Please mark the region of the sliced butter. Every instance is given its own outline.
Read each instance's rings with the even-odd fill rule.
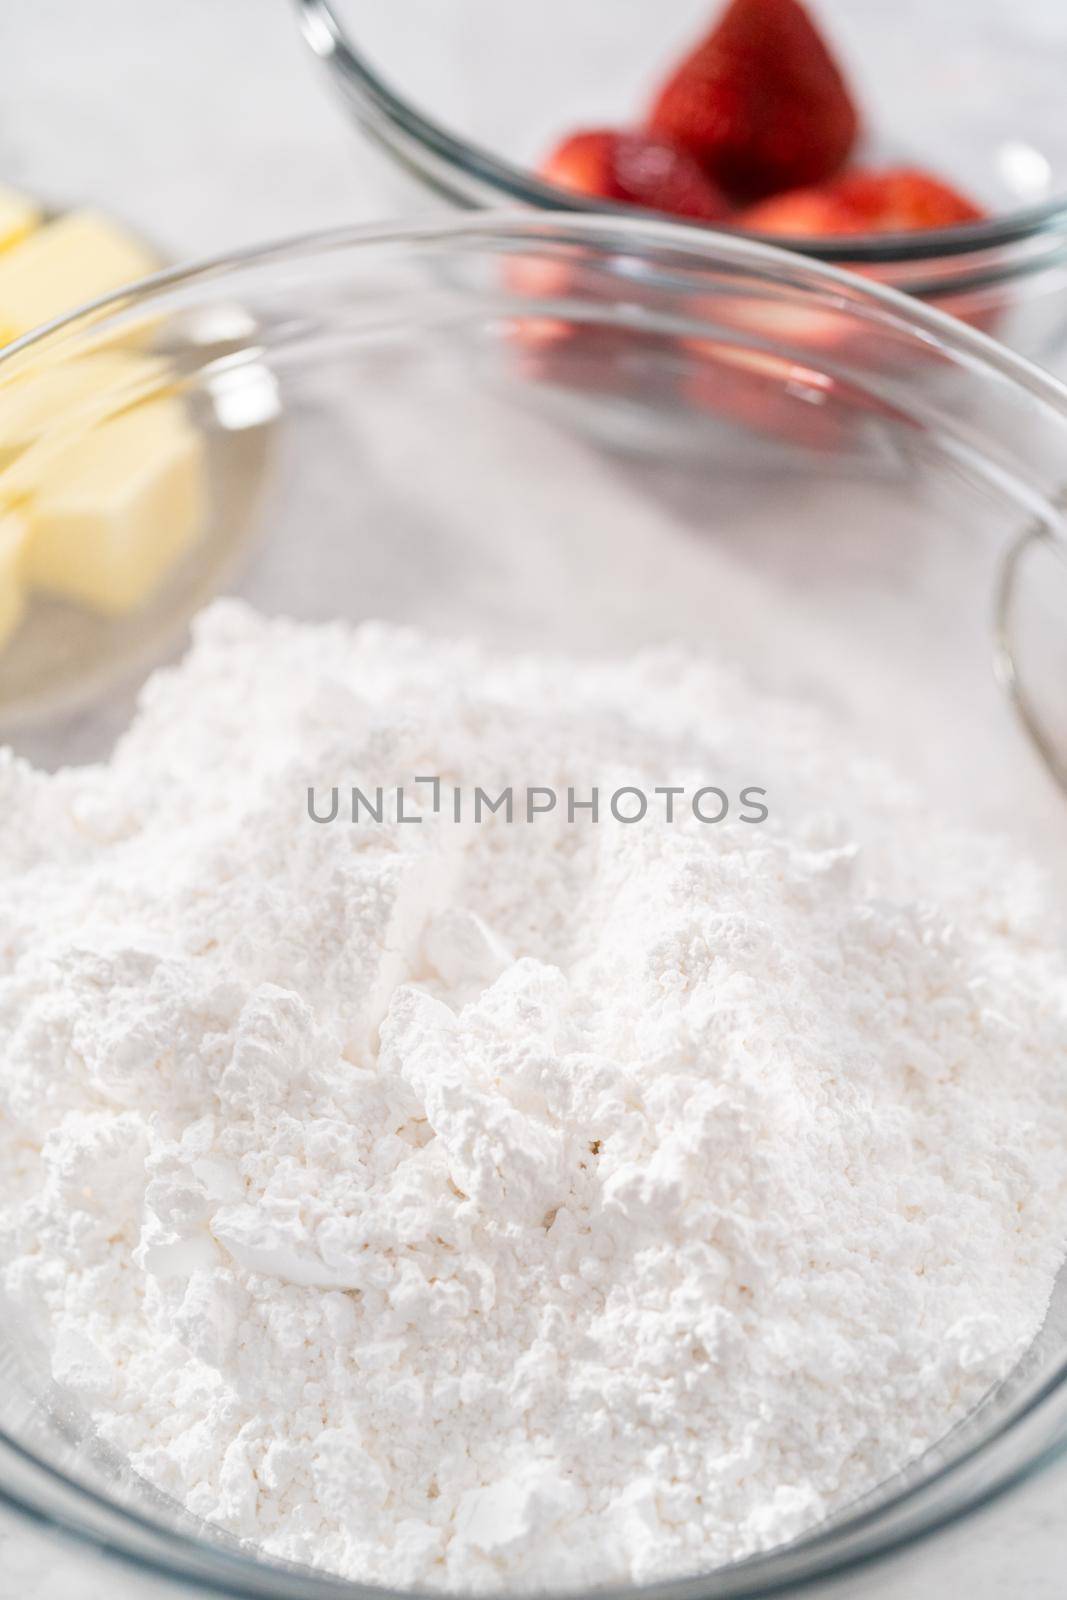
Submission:
[[[25,506],[29,529],[25,555],[25,575],[28,585],[78,601],[112,616],[133,610],[147,600],[202,531],[206,509],[202,444],[177,399],[163,398],[143,404],[94,428],[51,460],[48,473]]]
[[[28,532],[26,520],[19,512],[10,510],[0,514],[0,646],[6,643],[21,619],[24,608],[23,558]]]
[[[40,225],[42,218],[41,210],[35,203],[20,193],[0,184],[0,250],[5,250],[23,240]]]
[[[153,271],[158,264],[147,249],[107,219],[88,210],[68,214],[44,226],[0,256],[0,346],[73,309]]]
[[[32,367],[4,383],[0,374],[0,460],[6,459],[51,434],[58,438],[84,428],[159,392],[167,377],[164,362],[121,350],[96,350],[90,353]]]

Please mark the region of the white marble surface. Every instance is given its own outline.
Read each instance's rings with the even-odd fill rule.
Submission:
[[[362,153],[301,42],[291,8],[280,0],[39,0],[5,0],[0,9],[0,166],[4,180],[42,193],[56,204],[91,201],[123,215],[176,257],[195,257],[272,237],[374,217],[378,212],[367,178],[377,176],[377,164]]]
[[[321,73],[305,53],[286,0],[5,0],[0,10],[0,177],[62,203],[91,200],[129,219],[174,257],[200,256],[271,237],[381,216],[386,192],[378,159],[361,149],[342,111],[329,99]],[[1059,1600],[1067,1588],[1067,1470],[1064,1465],[923,1548],[920,1558],[845,1582],[838,1593],[924,1600],[951,1594],[968,1600]],[[18,1592],[28,1600],[55,1592],[42,1555],[39,1571],[29,1545],[18,1562]],[[154,1582],[143,1593],[173,1592]]]

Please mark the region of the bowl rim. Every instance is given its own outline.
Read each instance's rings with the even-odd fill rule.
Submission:
[[[221,286],[241,272],[353,253],[444,247],[459,241],[532,248],[540,244],[579,245],[605,259],[661,249],[664,262],[751,269],[789,289],[825,288],[836,303],[872,304],[886,325],[906,329],[977,375],[999,378],[1026,392],[1067,427],[1067,385],[976,329],[892,289],[741,234],[723,235],[632,215],[549,215],[522,210],[396,223],[375,223],[300,234],[166,269],[88,302],[0,350],[0,386],[7,380],[6,365],[42,347],[83,327],[98,334],[101,315],[126,313],[181,289]],[[1053,1397],[1067,1395],[1067,1352],[1011,1414],[914,1482],[905,1482],[877,1504],[846,1510],[799,1542],[697,1575],[604,1590],[608,1600],[760,1600],[801,1593],[817,1585],[878,1563],[977,1512],[1067,1454],[1067,1428],[1011,1464],[1001,1464],[981,1487],[969,1489],[959,1481],[969,1467],[1024,1428]],[[14,1474],[0,1470],[0,1504],[135,1567],[185,1581],[204,1593],[254,1600],[440,1600],[440,1591],[392,1589],[266,1562],[196,1537],[109,1496],[61,1468],[0,1426],[0,1460],[35,1475],[46,1487],[17,1488]],[[552,1600],[589,1600],[596,1590],[551,1590]],[[482,1600],[515,1600],[509,1591],[494,1591]],[[105,1530],[93,1518],[111,1519]]]
[[[167,266],[79,304],[0,347],[0,381],[6,381],[5,368],[36,346],[92,318],[129,309],[164,292],[198,284],[240,270],[311,259],[350,249],[422,244],[483,236],[533,246],[569,242],[610,255],[624,253],[629,246],[663,247],[674,260],[685,257],[689,266],[761,269],[782,285],[798,288],[804,279],[831,287],[839,299],[875,305],[896,324],[993,369],[1044,404],[1067,417],[1067,378],[1063,379],[971,324],[901,289],[791,247],[781,239],[733,230],[713,230],[622,205],[602,210],[569,206],[553,211],[518,208],[470,208],[464,213],[348,224],[276,237]],[[320,5],[324,0],[294,0],[298,4]]]
[[[480,205],[462,179],[487,186],[494,192],[489,209],[517,203],[541,210],[663,218],[665,214],[604,199],[589,199],[542,180],[535,172],[499,157],[484,146],[455,134],[389,85],[354,42],[339,19],[332,0],[293,0],[301,30],[310,49],[334,75],[344,98],[352,104],[366,131],[439,193],[464,208]],[[827,263],[874,265],[944,263],[1036,240],[1057,258],[1067,252],[1067,194],[976,221],[938,229],[822,237],[761,234],[724,223],[719,225],[681,220],[682,227],[764,242]],[[911,292],[942,295],[960,286],[950,278],[935,279]],[[1000,276],[994,269],[966,287],[978,287]],[[419,166],[419,151],[428,154],[434,170]],[[450,186],[441,171],[459,176],[459,187]],[[394,139],[404,148],[395,150]]]

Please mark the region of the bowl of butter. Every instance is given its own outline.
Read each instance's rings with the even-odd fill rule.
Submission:
[[[76,706],[161,649],[218,581],[235,539],[213,536],[213,529],[248,524],[234,515],[234,493],[243,494],[261,476],[264,423],[273,419],[273,394],[259,393],[247,431],[230,398],[232,428],[220,423],[216,398],[227,412],[228,398],[236,391],[226,363],[242,365],[255,324],[238,306],[213,307],[211,317],[146,314],[130,285],[159,271],[161,260],[141,238],[115,219],[89,208],[49,214],[31,198],[0,186],[0,721],[7,725]],[[252,433],[255,449],[217,451],[213,433]],[[221,363],[217,393],[210,379],[214,362]],[[66,321],[73,307],[81,307],[75,327]]]

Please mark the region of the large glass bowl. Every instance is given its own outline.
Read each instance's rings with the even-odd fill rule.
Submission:
[[[748,241],[635,220],[522,214],[301,239],[151,280],[12,347],[0,360],[0,395],[32,374],[79,363],[103,342],[151,345],[161,357],[159,383],[183,396],[205,441],[213,508],[203,540],[147,613],[111,623],[38,600],[0,662],[0,724],[18,752],[51,766],[105,755],[150,665],[180,649],[189,615],[219,588],[304,619],[381,617],[520,646],[615,652],[666,639],[731,657],[763,684],[820,699],[834,716],[895,758],[946,818],[1008,830],[1064,876],[1067,804],[992,669],[1009,670],[1053,759],[1062,727],[1063,529],[1059,498],[1067,470],[1067,390],[970,329],[857,279]],[[270,1563],[190,1519],[100,1446],[72,1400],[53,1386],[32,1332],[0,1313],[0,1594],[82,1600],[180,1593],[344,1600],[367,1590]],[[829,1593],[847,1572],[850,1595],[915,1596],[916,1576],[950,1526],[1056,1458],[1067,1444],[1067,1283],[1023,1365],[936,1449],[807,1540],[732,1568],[655,1588],[667,1600]],[[0,460],[0,497],[32,461],[132,400],[119,388],[53,411]]]
[[[1067,10],[1056,0],[974,0],[968,5],[876,0],[814,0],[813,8],[848,69],[866,119],[860,159],[930,168],[972,194],[991,214],[985,222],[922,233],[773,241],[837,265],[854,265],[865,274],[972,320],[1025,353],[1054,360],[1067,330],[1067,122],[1063,117],[1062,67],[1067,49]],[[544,0],[536,6],[506,6],[487,0],[417,0],[403,6],[374,5],[365,0],[294,0],[305,36],[355,121],[423,191],[465,208],[519,203],[539,208],[611,211],[611,202],[588,200],[540,181],[533,168],[555,141],[576,127],[633,124],[681,54],[708,28],[719,0],[578,0]]]

